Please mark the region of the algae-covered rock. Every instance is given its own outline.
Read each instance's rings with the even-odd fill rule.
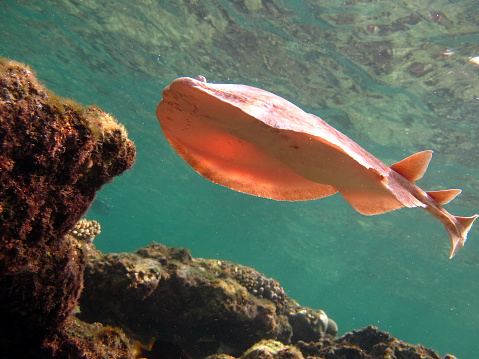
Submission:
[[[95,107],[84,108],[73,101],[60,98],[50,92],[38,82],[32,70],[19,63],[5,59],[0,59],[0,316],[0,350],[4,353],[17,352],[20,345],[32,348],[32,357],[38,357],[41,344],[45,337],[61,329],[62,325],[74,310],[82,287],[84,260],[79,242],[74,236],[64,236],[88,209],[97,190],[133,165],[135,157],[135,147],[128,138],[125,129],[109,115]]]
[[[46,357],[53,357],[74,359],[78,358],[93,359],[114,358],[133,359],[135,351],[133,345],[121,329],[108,326],[104,326],[100,323],[88,324],[74,317],[70,317],[64,324],[63,330],[55,332],[44,341],[43,346]]]
[[[375,327],[370,326],[365,328],[348,333],[339,338],[326,337],[315,341],[309,342],[301,341],[295,344],[286,345],[278,341],[270,340],[263,340],[257,343],[243,353],[240,357],[242,359],[297,359],[310,358],[333,359],[375,359],[379,358],[396,359],[455,359],[455,357],[449,354],[442,357],[432,350],[420,345],[411,345],[392,337],[389,333],[382,331]],[[207,357],[206,359],[233,359],[220,354],[215,354]]]
[[[95,107],[85,109],[73,101],[59,98],[40,85],[30,69],[18,63],[3,59],[0,63],[0,137],[1,141],[0,164],[1,171],[0,208],[0,219],[3,223],[1,230],[2,238],[10,242],[24,240],[37,241],[47,235],[54,237],[62,236],[75,224],[90,205],[97,190],[130,167],[135,160],[135,151],[133,143],[127,138],[126,130],[114,120],[112,116]]]
[[[388,333],[380,330],[376,327],[370,326],[362,329],[347,333],[337,339],[325,338],[317,342],[311,343],[300,342],[296,345],[305,357],[314,357],[331,359],[336,358],[350,358],[373,359],[379,358],[398,359],[455,359],[455,357],[448,354],[442,357],[434,351],[421,345],[412,345],[401,341],[393,337]]]
[[[263,340],[256,344],[245,352],[241,357],[243,359],[280,359],[284,358],[291,359],[302,359],[304,358],[302,354],[296,347],[292,346],[285,345],[280,342],[271,340]]]
[[[151,337],[180,346],[196,359],[219,352],[234,355],[239,355],[260,340],[271,339],[287,343],[299,340],[318,340],[328,334],[336,335],[338,329],[323,311],[302,307],[287,295],[275,280],[268,278],[251,268],[225,261],[192,258],[187,250],[168,247],[155,243],[134,253],[106,254],[93,250],[89,253],[85,279],[85,288],[80,299],[81,319],[90,322],[98,322],[123,328],[134,338],[147,343]]]
[[[193,258],[186,249],[167,247],[161,244],[154,243],[133,253],[104,254],[94,249],[92,244],[87,244],[87,263],[85,288],[80,299],[81,316],[83,320],[117,326],[124,329],[131,338],[146,342],[153,338],[157,338],[146,352],[167,358],[172,348],[184,358],[204,359],[257,359],[350,358],[373,359],[380,358],[399,359],[442,359],[436,352],[421,345],[407,344],[372,326],[351,332],[335,339],[338,329],[335,322],[322,311],[300,306],[284,292],[277,282],[248,267],[231,262]],[[456,359],[451,355],[447,354],[443,359]]]
[[[407,344],[372,326],[351,332],[335,339],[338,329],[335,322],[322,311],[300,306],[284,292],[277,282],[248,267],[231,262],[193,258],[186,249],[167,247],[161,244],[154,243],[133,253],[104,254],[94,249],[93,245],[88,243],[85,288],[80,299],[81,315],[83,320],[117,326],[124,329],[131,338],[146,342],[156,337],[146,354],[170,358],[171,347],[182,353],[181,358],[208,359],[270,359],[337,358],[442,359],[436,352],[421,345]],[[451,355],[447,354],[443,359],[456,359]]]

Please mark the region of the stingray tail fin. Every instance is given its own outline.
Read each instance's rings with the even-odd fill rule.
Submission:
[[[459,249],[463,247],[467,239],[468,233],[472,226],[474,222],[479,215],[475,215],[470,217],[465,217],[453,216],[456,221],[456,231],[451,228],[446,228],[451,240],[452,245],[449,258],[451,259],[456,254]]]

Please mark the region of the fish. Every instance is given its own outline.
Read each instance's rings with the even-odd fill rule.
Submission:
[[[90,209],[97,214],[102,215],[108,215],[112,207],[110,203],[109,204],[107,200],[101,199],[97,197],[92,204],[91,203]]]
[[[268,91],[246,85],[208,83],[202,75],[196,78],[182,77],[175,80],[164,89],[156,113],[163,133],[173,148],[191,167],[208,180],[236,191],[280,201],[298,201],[318,199],[338,193],[359,213],[365,215],[376,215],[402,208],[421,207],[441,221],[450,237],[451,247],[449,258],[453,257],[466,242],[468,233],[478,215],[463,217],[452,215],[442,207],[461,193],[460,188],[436,191],[424,191],[415,184],[425,174],[434,152],[427,150],[416,153],[390,166],[386,165],[355,142],[320,118],[304,111],[289,101]]]

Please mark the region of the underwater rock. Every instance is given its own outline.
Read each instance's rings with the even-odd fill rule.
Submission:
[[[164,342],[169,342],[179,346],[195,359],[219,352],[234,355],[239,355],[260,340],[267,339],[277,340],[287,344],[300,340],[318,340],[329,334],[334,335],[338,332],[335,323],[322,311],[302,307],[286,295],[278,282],[259,273],[251,268],[224,261],[192,258],[187,250],[168,247],[154,243],[133,253],[105,254],[92,249],[87,256],[87,266],[85,274],[85,286],[80,299],[81,319],[90,322],[98,322],[123,328],[129,336],[146,343],[153,337]]]
[[[89,207],[97,190],[130,167],[135,159],[135,147],[127,137],[126,131],[114,118],[95,107],[85,109],[73,101],[57,97],[38,82],[32,70],[22,64],[5,59],[0,59],[0,263],[0,350],[1,354],[17,353],[20,346],[32,347],[30,357],[41,357],[40,348],[46,337],[61,330],[62,326],[75,309],[78,297],[82,288],[84,261],[80,242],[74,237],[67,234]]]
[[[312,358],[333,359],[337,358],[360,359],[374,359],[378,358],[399,359],[455,359],[454,356],[447,354],[441,358],[436,352],[421,345],[412,345],[404,343],[390,336],[389,333],[381,331],[375,327],[370,326],[365,328],[348,333],[339,338],[335,339],[328,337],[319,340],[315,342],[307,342],[301,341],[293,345],[285,345],[280,342],[272,340],[264,340],[259,342],[246,351],[241,355],[240,359],[295,359]],[[223,354],[209,355],[206,359],[226,359]]]
[[[413,62],[407,69],[407,70],[412,76],[417,77],[421,77],[429,73],[430,72],[435,70],[436,66],[432,64],[425,64],[417,62]]]
[[[376,75],[387,74],[391,73],[393,70],[392,64],[393,60],[393,44],[389,41],[381,41],[361,42],[352,40],[344,46],[343,52],[347,54],[357,62],[363,65],[371,68]]]
[[[287,296],[282,287],[280,287],[278,282],[273,279],[267,278],[263,275],[252,268],[240,265],[230,262],[222,261],[220,264],[221,268],[228,272],[229,275],[235,279],[252,294],[260,298],[265,298],[274,302],[280,308],[287,303]]]
[[[295,346],[285,345],[280,342],[275,341],[271,340],[263,340],[256,344],[245,352],[241,357],[243,359],[276,359],[285,358],[292,359],[302,359],[304,358],[302,354]]]
[[[148,346],[146,346],[139,342],[136,342],[135,350],[136,358],[153,359],[159,358],[164,359],[192,359],[185,350],[179,346],[173,343],[165,341],[157,340],[153,337]]]
[[[347,333],[341,337],[334,340],[329,338],[325,338],[315,343],[310,343],[300,342],[296,345],[305,357],[318,357],[327,359],[338,358],[349,358],[374,359],[378,358],[401,359],[442,359],[441,358],[436,352],[421,345],[413,345],[405,343],[393,337],[388,333],[380,330],[376,327],[371,326],[358,330]],[[454,359],[454,356],[446,354],[443,359]]]
[[[88,324],[74,317],[71,317],[65,322],[63,330],[57,332],[50,336],[44,341],[45,357],[52,358],[65,358],[74,359],[78,358],[92,359],[115,358],[130,359],[134,358],[134,350],[133,346],[122,330],[108,326],[104,326],[100,323]]]
[[[265,358],[269,359],[338,358],[442,359],[437,353],[420,345],[407,344],[372,326],[348,333],[339,338],[335,338],[338,331],[337,324],[322,311],[300,306],[285,294],[279,283],[248,267],[225,261],[192,258],[186,249],[169,247],[156,243],[152,244],[133,253],[104,254],[88,244],[84,291],[80,299],[80,319],[120,327],[131,337],[145,344],[155,337],[159,344],[155,346],[156,341],[151,341],[148,347],[140,345],[147,358],[160,358],[173,350],[185,358],[230,359],[238,358],[247,359]],[[451,355],[447,354],[443,359],[456,359]],[[258,288],[265,288],[260,296]],[[264,292],[268,285],[270,295]]]

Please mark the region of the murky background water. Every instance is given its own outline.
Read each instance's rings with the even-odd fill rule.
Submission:
[[[189,248],[194,256],[230,260],[251,266],[280,281],[286,292],[303,305],[321,309],[338,322],[341,333],[372,324],[407,342],[424,344],[444,354],[449,352],[461,358],[476,358],[479,348],[479,228],[472,229],[468,243],[453,260],[448,260],[449,239],[440,222],[421,209],[404,209],[373,217],[359,215],[338,195],[316,201],[285,203],[243,195],[213,184],[196,174],[170,147],[161,132],[154,113],[163,88],[177,77],[203,75],[211,82],[244,83],[275,92],[338,128],[389,165],[424,148],[436,151],[429,170],[418,185],[427,190],[462,188],[465,192],[446,208],[455,215],[471,215],[479,211],[478,127],[479,67],[468,59],[479,55],[479,5],[474,1],[410,1],[238,0],[152,0],[136,1],[74,0],[54,1],[36,0],[0,1],[0,55],[30,64],[44,83],[60,95],[98,106],[125,124],[138,149],[138,159],[133,169],[103,189],[87,217],[101,221],[103,232],[96,240],[97,248],[110,252],[132,251],[154,241]]]

